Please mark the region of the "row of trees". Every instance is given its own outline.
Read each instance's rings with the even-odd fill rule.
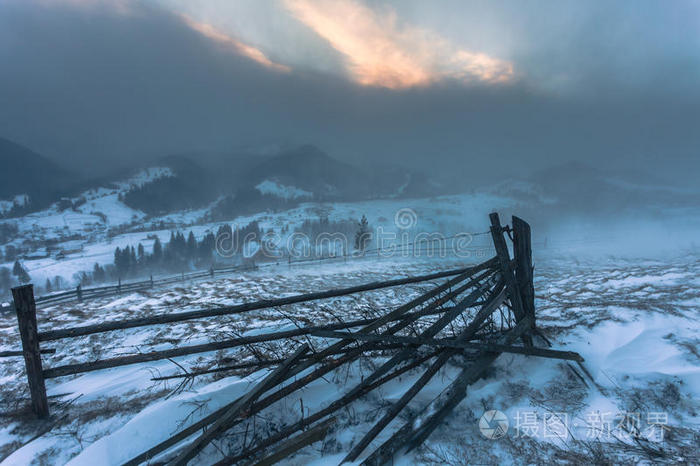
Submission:
[[[180,272],[184,270],[200,269],[212,266],[216,259],[215,251],[219,248],[228,252],[240,253],[243,241],[259,241],[262,236],[262,231],[257,222],[254,221],[243,227],[232,228],[229,224],[220,226],[216,234],[209,232],[200,241],[196,239],[192,231],[186,236],[181,232],[172,232],[169,241],[163,245],[156,236],[151,253],[147,252],[142,244],[115,249],[113,266],[114,272],[118,278],[123,278],[142,275],[146,273],[163,272]],[[94,270],[92,275],[98,275],[98,271]]]
[[[301,233],[307,237],[312,247],[312,253],[317,253],[316,247],[329,246],[336,250],[324,251],[320,251],[321,254],[327,253],[346,254],[353,250],[357,252],[363,252],[371,241],[372,237],[369,222],[364,214],[359,221],[350,219],[334,221],[330,220],[326,217],[321,217],[315,220],[307,219],[295,229],[295,233]],[[332,243],[330,244],[321,240],[324,237],[331,239]]]
[[[0,267],[0,293],[4,295],[9,292],[10,288],[19,284],[25,284],[30,282],[31,278],[29,274],[19,261],[16,260],[11,270],[7,267]]]
[[[209,268],[219,258],[234,258],[243,254],[244,245],[251,242],[261,242],[264,233],[257,222],[253,221],[246,226],[233,228],[227,224],[220,226],[216,234],[209,232],[198,241],[191,230],[186,236],[181,232],[172,232],[169,241],[164,244],[156,236],[150,253],[141,243],[115,249],[113,263],[105,266],[95,263],[92,270],[77,273],[73,278],[84,286],[159,273],[175,273],[188,270]],[[367,218],[363,215],[359,222],[350,220],[330,221],[326,218],[304,221],[294,232],[305,234],[313,243],[324,233],[342,233],[349,241],[340,252],[344,253],[353,247],[357,251],[363,251],[371,240],[371,234]],[[17,259],[12,268],[4,267],[0,268],[0,293],[6,294],[11,287],[32,281],[30,275]],[[52,280],[47,279],[43,287],[43,292],[51,292],[63,288],[65,284],[61,277],[57,276]],[[289,232],[286,226],[281,233]]]

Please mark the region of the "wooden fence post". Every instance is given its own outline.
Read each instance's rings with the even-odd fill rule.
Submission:
[[[118,283],[117,290],[118,294],[121,294],[121,277],[118,278]]]
[[[210,277],[214,278],[214,270],[213,266],[211,266],[209,271],[210,275]]]
[[[36,308],[32,284],[12,288],[12,292],[15,310],[17,315],[19,329],[25,362],[27,378],[31,395],[33,412],[40,418],[48,417],[49,411],[40,353],[36,316]]]
[[[76,293],[78,301],[82,302],[82,293],[81,284],[78,284],[76,289]]]
[[[153,276],[151,273],[150,278],[150,287],[152,288],[154,287],[154,283]]]
[[[491,233],[494,245],[500,265],[500,269],[504,279],[512,307],[517,321],[524,319],[527,315],[524,308],[521,295],[511,263],[507,244],[503,235],[504,229],[501,225],[498,213],[494,212],[489,215],[491,222]],[[530,335],[523,335],[522,340],[527,345],[532,347],[532,341]]]
[[[531,229],[528,223],[516,216],[512,217],[513,232],[514,258],[516,262],[515,269],[515,276],[520,291],[523,307],[526,314],[532,316],[533,328],[535,324],[534,289],[531,240]]]

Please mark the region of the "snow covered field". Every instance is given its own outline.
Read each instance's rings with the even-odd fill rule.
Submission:
[[[468,389],[468,396],[421,448],[400,460],[396,464],[484,464],[574,462],[699,462],[700,400],[700,257],[694,254],[649,260],[616,258],[571,260],[552,250],[535,258],[538,326],[556,348],[580,352],[595,382],[565,362],[510,354],[500,356],[492,373]],[[240,348],[48,380],[52,419],[47,423],[32,421],[27,411],[28,396],[20,358],[0,358],[0,387],[3,401],[0,434],[0,456],[6,464],[115,464],[125,461],[238,396],[268,371],[220,373],[198,377],[181,387],[182,379],[154,382],[151,377],[253,360],[250,348]],[[189,283],[79,304],[73,303],[39,310],[39,326],[42,330],[282,296],[452,268],[462,262],[456,259],[422,260],[393,258],[297,267],[273,267],[208,282]],[[389,311],[431,287],[428,283],[228,317],[141,328],[55,342],[56,354],[44,357],[45,365],[51,366],[291,328],[334,321],[335,316],[354,318]],[[298,394],[263,411],[248,430],[241,424],[203,451],[200,462],[217,462],[222,452],[239,447],[244,436],[247,442],[299,417],[302,404],[305,416],[322,407],[370,371],[372,361],[365,361],[311,384]],[[396,401],[421,372],[415,371],[388,384],[338,414],[339,424],[323,442],[316,443],[287,460],[286,464],[337,464],[389,403]],[[479,419],[487,410],[502,411],[510,422],[506,437],[488,440],[479,430]],[[448,385],[460,368],[452,366],[437,375],[408,408],[422,407]],[[0,350],[17,349],[15,316],[0,315]],[[398,418],[371,445],[377,447],[404,421]],[[291,350],[272,343],[265,347],[266,358]]]
[[[48,280],[60,275],[69,286],[75,286],[75,275],[82,271],[91,271],[95,263],[102,265],[113,264],[115,248],[143,244],[148,253],[152,250],[154,234],[166,243],[174,227],[158,228],[159,224],[173,225],[185,232],[192,231],[198,240],[209,232],[216,232],[220,224],[227,224],[242,227],[256,220],[265,231],[271,229],[285,237],[306,220],[324,217],[332,221],[357,220],[365,214],[374,232],[397,232],[396,215],[400,212],[411,212],[410,232],[436,232],[447,236],[458,233],[482,231],[489,212],[495,209],[510,209],[516,205],[516,200],[484,193],[443,196],[438,198],[401,200],[395,199],[340,203],[304,203],[293,209],[275,213],[265,212],[233,218],[225,222],[210,222],[202,221],[205,210],[178,213],[160,217],[152,217],[142,224],[138,224],[139,230],[107,236],[108,226],[129,225],[132,220],[146,217],[143,213],[128,208],[117,199],[119,191],[110,191],[101,197],[93,193],[102,205],[108,219],[107,225],[93,214],[61,213],[52,209],[5,222],[17,222],[21,236],[41,240],[79,235],[91,239],[82,242],[82,249],[59,260],[53,257],[22,260],[34,283],[43,285]],[[91,213],[90,201],[79,209]],[[135,183],[146,175],[141,174],[129,183]],[[154,171],[150,176],[163,175],[158,171]],[[12,268],[12,261],[1,265]],[[284,226],[288,233],[281,233]]]

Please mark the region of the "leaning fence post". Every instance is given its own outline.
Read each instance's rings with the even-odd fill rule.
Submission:
[[[39,344],[36,316],[36,308],[32,284],[12,288],[12,292],[15,310],[17,315],[19,332],[20,332],[27,377],[32,401],[33,410],[39,418],[46,418],[49,414],[48,404],[42,366]]]
[[[501,271],[513,309],[517,322],[526,317],[526,313],[522,301],[520,290],[517,283],[511,262],[507,244],[502,233],[506,230],[501,226],[498,213],[494,212],[489,215],[491,222],[491,227],[490,229],[494,245],[499,262]],[[531,347],[532,343],[529,335],[523,335],[522,340]]]
[[[82,293],[81,284],[79,283],[76,288],[76,293],[78,301],[82,301]]]
[[[520,291],[523,307],[526,314],[531,316],[533,325],[535,325],[534,285],[533,280],[533,272],[531,242],[531,229],[528,223],[516,216],[512,217],[513,232],[514,258],[516,263],[515,268],[515,276]]]

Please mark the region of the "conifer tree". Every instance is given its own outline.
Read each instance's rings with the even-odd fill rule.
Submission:
[[[365,215],[363,215],[358,224],[358,228],[356,232],[355,237],[354,245],[356,250],[363,252],[365,249],[371,238],[371,233],[369,228],[368,221]]]

